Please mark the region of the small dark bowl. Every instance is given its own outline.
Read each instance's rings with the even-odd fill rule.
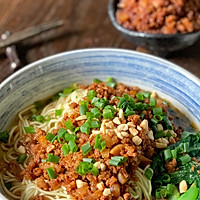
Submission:
[[[188,47],[191,46],[200,39],[200,31],[186,34],[180,34],[182,33],[174,34],[156,34],[144,33],[130,30],[123,27],[116,21],[115,14],[119,0],[109,0],[108,7],[108,14],[113,25],[124,37],[130,41],[136,46],[144,47],[145,48],[159,55],[163,56],[167,56],[171,53]]]

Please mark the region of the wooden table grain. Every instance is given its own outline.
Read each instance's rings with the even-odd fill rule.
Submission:
[[[8,30],[14,32],[22,30],[28,27],[38,25],[42,23],[61,19],[64,20],[64,26],[47,32],[26,40],[17,45],[19,56],[24,66],[37,60],[60,52],[77,49],[99,47],[110,47],[130,49],[134,50],[136,48],[125,39],[115,30],[110,21],[107,12],[107,8],[108,0],[44,0],[46,1],[38,0],[39,1],[31,0],[0,0],[0,34],[1,34]],[[174,54],[168,60],[181,66],[200,78],[200,41],[194,45],[194,46],[180,52]],[[7,77],[13,73],[11,69],[7,58],[4,53],[4,49],[0,49],[0,83]]]

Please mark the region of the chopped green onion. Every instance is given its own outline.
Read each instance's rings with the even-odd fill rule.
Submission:
[[[157,188],[155,193],[155,197],[156,199],[160,199],[162,197],[162,193],[161,188]]]
[[[114,117],[114,112],[113,114],[112,110],[108,109],[104,109],[103,112],[103,118],[106,119],[113,119]]]
[[[153,170],[151,168],[147,168],[144,173],[144,176],[149,180],[151,180],[153,176]]]
[[[94,118],[94,117],[93,113],[89,112],[86,112],[86,116],[88,120],[89,118],[89,120]],[[98,108],[97,107],[97,109],[98,109]]]
[[[8,190],[10,190],[12,186],[12,182],[7,182],[6,181],[5,186]]]
[[[158,107],[160,108],[153,108],[153,114],[156,115],[162,115],[163,113],[162,108]]]
[[[179,158],[179,162],[180,161],[182,165],[184,165],[192,160],[191,159],[191,158],[189,154],[187,154]]]
[[[78,148],[78,147],[74,141],[69,141],[68,145],[69,145],[70,150],[72,153],[77,152]]]
[[[140,116],[141,119],[143,120],[145,116],[145,114],[143,113],[141,113]]]
[[[70,119],[66,122],[65,123],[65,127],[68,129],[73,132],[75,130],[75,126],[72,124]]]
[[[99,109],[97,108],[92,108],[91,111],[92,115],[96,118],[102,117],[100,116],[102,115]]]
[[[95,137],[95,143],[94,147],[95,149],[99,149],[101,151],[106,148],[106,144],[105,141],[102,140],[101,135],[97,134]]]
[[[80,131],[83,133],[90,134],[90,128],[91,130],[90,125],[90,124],[87,120],[80,128]]]
[[[170,149],[165,149],[164,151],[164,155],[165,161],[168,161],[172,159],[172,154]]]
[[[23,164],[25,160],[27,157],[27,155],[25,154],[20,155],[17,159],[17,163],[19,164]]]
[[[47,159],[49,162],[58,163],[59,163],[60,157],[58,156],[53,155],[52,153],[48,153],[47,155]]]
[[[2,131],[4,132],[0,132],[0,142],[7,143],[9,138],[9,135],[7,131]]]
[[[163,121],[167,129],[172,130],[173,130],[173,127],[167,115],[168,114],[164,115],[163,116]]]
[[[189,151],[189,142],[187,142],[183,143],[183,145],[184,153],[188,153]]]
[[[28,134],[28,133],[35,134],[36,132],[34,128],[35,127],[24,127],[25,132]]]
[[[89,142],[86,143],[86,144],[81,147],[83,155],[85,156],[86,155],[92,150],[92,148]]]
[[[152,98],[150,98],[150,104],[149,102],[150,107],[154,108],[156,105],[156,99]]]
[[[70,149],[68,144],[66,143],[61,147],[63,148],[61,148],[64,155],[65,157],[70,151]]]
[[[161,115],[157,114],[156,113],[153,117],[153,119],[155,119],[159,121],[162,121],[163,117]]]
[[[165,183],[169,183],[171,180],[170,175],[165,173],[165,174],[162,175],[161,180]]]
[[[102,81],[96,78],[95,79],[94,77],[93,82],[98,83],[98,84],[102,82]]]
[[[177,158],[177,149],[173,149],[172,151],[171,149],[172,158]]]
[[[144,99],[144,97],[142,93],[138,93],[137,92],[136,97],[138,100],[139,101],[143,101]]]
[[[96,97],[94,97],[91,102],[93,104],[95,105],[93,106],[100,108],[101,109],[106,105],[110,102],[109,101],[103,98],[100,99]]]
[[[86,114],[87,110],[88,112],[88,108],[87,104],[83,104],[79,106],[79,111],[81,116]]]
[[[41,159],[42,160],[40,161],[45,163],[49,160],[45,159]]]
[[[135,114],[135,110],[134,112],[133,108],[130,107],[132,106],[127,105],[125,110],[124,115],[124,116],[128,117],[126,116],[134,115]]]
[[[91,163],[95,163],[95,159],[93,158],[83,158],[83,162]]]
[[[63,110],[61,109],[57,109],[59,110],[55,110],[55,117],[63,115],[62,114]]]
[[[173,184],[167,184],[166,191],[166,196],[171,196],[173,192],[174,186]]]
[[[159,131],[154,134],[155,139],[162,138],[164,135],[165,137],[165,132],[163,131]]]
[[[42,103],[43,102],[37,101],[35,102],[34,103],[36,109],[40,109],[44,107]]]
[[[56,178],[56,174],[53,168],[54,167],[49,167],[51,168],[47,168],[46,170],[49,176],[49,177],[51,180]]]
[[[146,92],[142,92],[142,94],[144,97],[149,99],[151,94],[152,93]]]
[[[157,120],[157,119],[153,117],[152,119],[151,117],[151,122],[156,125],[158,124],[159,120]]]
[[[50,133],[47,133],[46,137],[45,138],[45,139],[50,141],[51,143],[52,141],[55,137],[56,136]]]
[[[63,137],[66,132],[67,134],[67,130],[64,128],[60,128],[58,132],[59,137]]]
[[[69,142],[70,141],[75,141],[77,138],[77,136],[73,134],[65,133],[64,138],[65,140]]]
[[[73,92],[73,89],[71,88],[66,88],[63,90],[63,94],[69,94]]]
[[[109,161],[109,164],[115,166],[119,166],[124,163],[126,162],[127,158],[128,157],[119,156],[115,156],[110,158],[112,159]]]
[[[117,84],[115,80],[111,77],[109,77],[106,81],[106,85],[113,88],[116,88]]]
[[[90,127],[93,128],[99,128],[101,125],[100,121],[98,119],[97,121],[93,120],[94,121],[90,121]]]
[[[91,173],[95,176],[97,176],[99,174],[99,170],[95,167],[93,163],[85,162],[79,162],[79,166],[77,166],[76,171],[78,174],[83,175],[90,173]]]
[[[97,92],[95,90],[92,90],[88,91],[88,93],[87,97],[90,101],[91,100],[95,97],[97,96]]]

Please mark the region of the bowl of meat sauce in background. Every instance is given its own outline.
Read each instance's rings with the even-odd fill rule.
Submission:
[[[0,199],[36,199],[40,198],[61,199],[75,199],[79,197],[83,199],[99,198],[120,199],[136,199],[145,198],[150,200],[153,196],[157,198],[183,197],[194,193],[194,200],[200,194],[196,177],[198,177],[198,157],[196,162],[190,158],[198,153],[195,148],[199,145],[200,113],[200,95],[199,91],[200,85],[199,79],[184,69],[167,61],[154,56],[122,49],[96,48],[70,51],[42,59],[21,69],[6,79],[0,86],[0,139],[1,151],[0,160],[1,164],[0,169]],[[155,154],[151,160],[144,156],[153,150],[151,144],[155,144]],[[190,172],[183,167],[190,164],[194,165],[194,170]],[[184,168],[185,177],[179,176],[179,167]],[[47,99],[51,99],[41,111],[41,103]],[[76,109],[70,114],[62,113],[64,108],[70,110]],[[85,85],[77,89],[74,83]],[[54,131],[51,127],[58,121]],[[161,173],[162,177],[157,176],[156,172]],[[107,141],[114,140],[116,144]],[[186,175],[191,174],[190,180]],[[135,164],[140,164],[138,169]],[[82,102],[78,100],[83,97]],[[140,124],[135,125],[135,121]]]
[[[142,1],[113,0],[109,0],[108,7],[108,14],[113,25],[121,34],[136,46],[140,46],[150,50],[155,53],[162,56],[167,56],[171,53],[188,47],[194,44],[199,40],[200,36],[200,22],[199,18],[200,14],[200,2],[197,0],[183,1],[159,1],[155,0],[151,1]]]

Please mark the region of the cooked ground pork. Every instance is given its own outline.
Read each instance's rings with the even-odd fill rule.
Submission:
[[[109,100],[109,105],[113,106],[117,111],[113,119],[109,119],[99,118],[101,123],[100,128],[93,128],[88,135],[80,130],[76,131],[77,138],[75,142],[78,148],[76,152],[69,152],[65,157],[62,148],[65,142],[56,140],[52,142],[45,138],[47,133],[41,129],[37,129],[35,134],[28,134],[24,136],[24,144],[29,154],[32,158],[28,166],[22,173],[24,178],[34,180],[38,187],[44,190],[49,191],[56,190],[62,186],[66,188],[67,193],[76,199],[81,200],[108,199],[108,200],[121,198],[125,200],[130,198],[128,180],[136,180],[135,171],[139,166],[144,167],[151,163],[151,157],[156,153],[155,140],[149,136],[152,125],[150,121],[153,116],[151,107],[144,111],[138,110],[133,114],[126,117],[123,109],[116,108],[120,100],[115,97],[122,97],[124,93],[135,98],[136,103],[140,106],[140,101],[136,97],[137,92],[142,92],[138,87],[129,87],[119,83],[116,88],[107,87],[105,83],[94,83],[88,87],[88,91],[95,90],[98,98],[103,98]],[[75,119],[80,116],[79,105],[71,102],[70,106],[74,112],[70,115],[66,113],[62,121],[59,125],[58,129],[54,130],[52,134],[56,136],[61,128],[68,130],[65,125],[69,119],[74,127],[79,127],[85,123],[86,119],[81,120],[81,122]],[[83,160],[83,158],[88,158],[95,159],[94,165],[98,170],[98,174],[87,173],[81,176],[77,171],[77,168]],[[106,147],[101,151],[94,147],[96,135],[100,135],[101,139],[105,142]],[[114,166],[110,164],[111,157],[120,156],[126,159],[118,166]],[[89,143],[92,148],[86,155],[83,155],[82,146]],[[59,161],[50,163],[47,159],[49,154],[59,157]],[[52,179],[50,178],[47,169],[52,168],[57,176]],[[84,99],[89,102],[88,111],[95,107],[87,97]],[[166,105],[159,103],[165,113],[167,110]],[[37,196],[35,200],[44,199],[46,198]],[[144,99],[145,105],[149,103],[149,99]]]
[[[118,8],[116,12],[116,18],[119,24],[126,28],[140,32],[153,33],[175,34],[178,33],[189,33],[194,32],[200,30],[200,4],[199,0],[120,0],[118,4]]]

